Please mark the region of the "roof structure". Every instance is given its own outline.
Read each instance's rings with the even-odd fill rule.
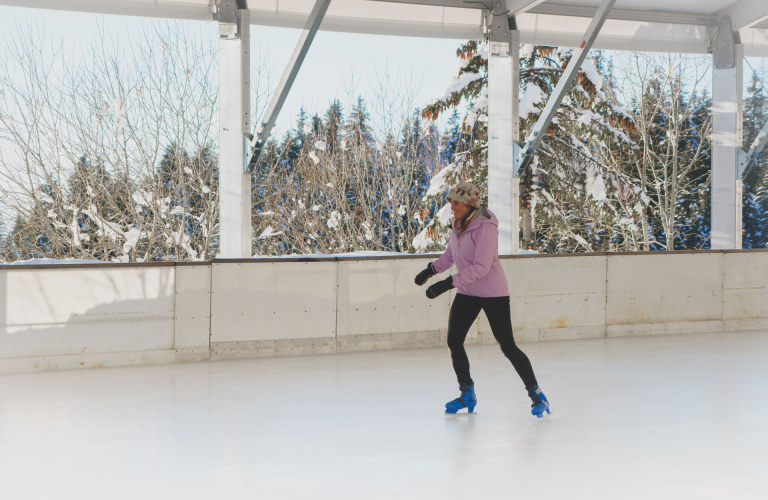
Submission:
[[[733,25],[740,33],[745,55],[768,57],[768,2],[763,0],[618,0],[593,47],[606,49],[698,53],[707,53],[713,27],[721,16],[729,16]],[[483,35],[484,11],[488,7],[479,0],[332,0],[320,30],[346,32],[436,38],[481,39]],[[509,0],[510,11],[516,13],[522,43],[572,46],[578,43],[600,3],[596,0]],[[0,4],[59,10],[197,20],[211,20],[214,0],[0,0]],[[248,0],[251,24],[295,28],[302,28],[316,0]]]

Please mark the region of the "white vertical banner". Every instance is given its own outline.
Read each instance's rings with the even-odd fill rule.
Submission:
[[[515,162],[519,152],[513,145],[520,141],[519,95],[520,81],[520,32],[516,29],[510,31],[510,49],[512,77],[512,83],[510,91],[512,102],[512,134],[513,148],[511,153],[513,156],[513,174],[515,171]],[[515,255],[519,254],[519,236],[520,224],[519,209],[520,177],[513,177],[511,189],[511,201],[512,241],[511,254]]]
[[[250,88],[249,11],[244,9],[239,12],[236,38],[220,38],[218,43],[219,53],[219,122],[220,154],[219,177],[220,229],[220,258],[246,258],[251,256],[251,237],[250,174],[244,174],[244,166],[246,155],[246,146],[245,133],[250,133],[250,107],[249,96]]]
[[[743,245],[743,181],[740,177],[736,182],[736,240],[735,249],[742,249]]]
[[[712,128],[711,243],[711,249],[729,249],[740,248],[741,223],[737,220],[740,210],[741,200],[737,193],[737,179],[738,149],[742,146],[743,124],[743,46],[735,43],[735,67],[728,69],[713,69],[713,101],[712,105],[713,123]]]
[[[516,246],[518,231],[513,227],[513,198],[512,194],[513,178],[513,108],[512,89],[513,75],[512,58],[509,53],[509,43],[490,42],[490,54],[488,64],[488,186],[489,208],[499,219],[499,255],[511,255]]]

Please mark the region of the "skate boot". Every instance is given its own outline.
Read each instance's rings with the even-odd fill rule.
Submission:
[[[472,386],[460,387],[461,393],[462,393],[460,397],[450,402],[445,405],[446,409],[445,414],[456,414],[461,408],[467,408],[469,414],[474,413],[474,409],[477,403],[477,400],[473,384]]]
[[[538,386],[532,386],[528,388],[528,394],[532,401],[532,408],[531,413],[540,419],[545,418],[551,414],[549,402],[544,394]]]

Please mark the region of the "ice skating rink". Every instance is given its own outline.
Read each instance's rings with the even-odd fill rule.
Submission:
[[[479,400],[476,416],[445,417],[442,405],[458,395],[446,348],[406,350],[7,375],[0,376],[0,497],[7,499],[465,499],[536,498],[551,499],[768,499],[768,331],[745,333],[702,334],[532,343],[520,344],[531,358],[541,385],[553,406],[554,416],[540,422],[529,414],[529,401],[513,369],[496,346],[468,347]]]

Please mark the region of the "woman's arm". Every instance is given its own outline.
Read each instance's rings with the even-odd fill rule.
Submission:
[[[449,269],[453,265],[454,261],[452,254],[450,240],[445,251],[432,265],[437,274],[441,273]],[[451,232],[450,238],[453,238],[453,232]]]
[[[475,252],[472,264],[463,271],[458,273],[453,276],[453,280],[456,287],[463,287],[474,282],[478,279],[485,277],[489,272],[494,258],[497,254],[498,250],[498,227],[492,224],[486,223],[476,230],[477,236],[475,243]]]

